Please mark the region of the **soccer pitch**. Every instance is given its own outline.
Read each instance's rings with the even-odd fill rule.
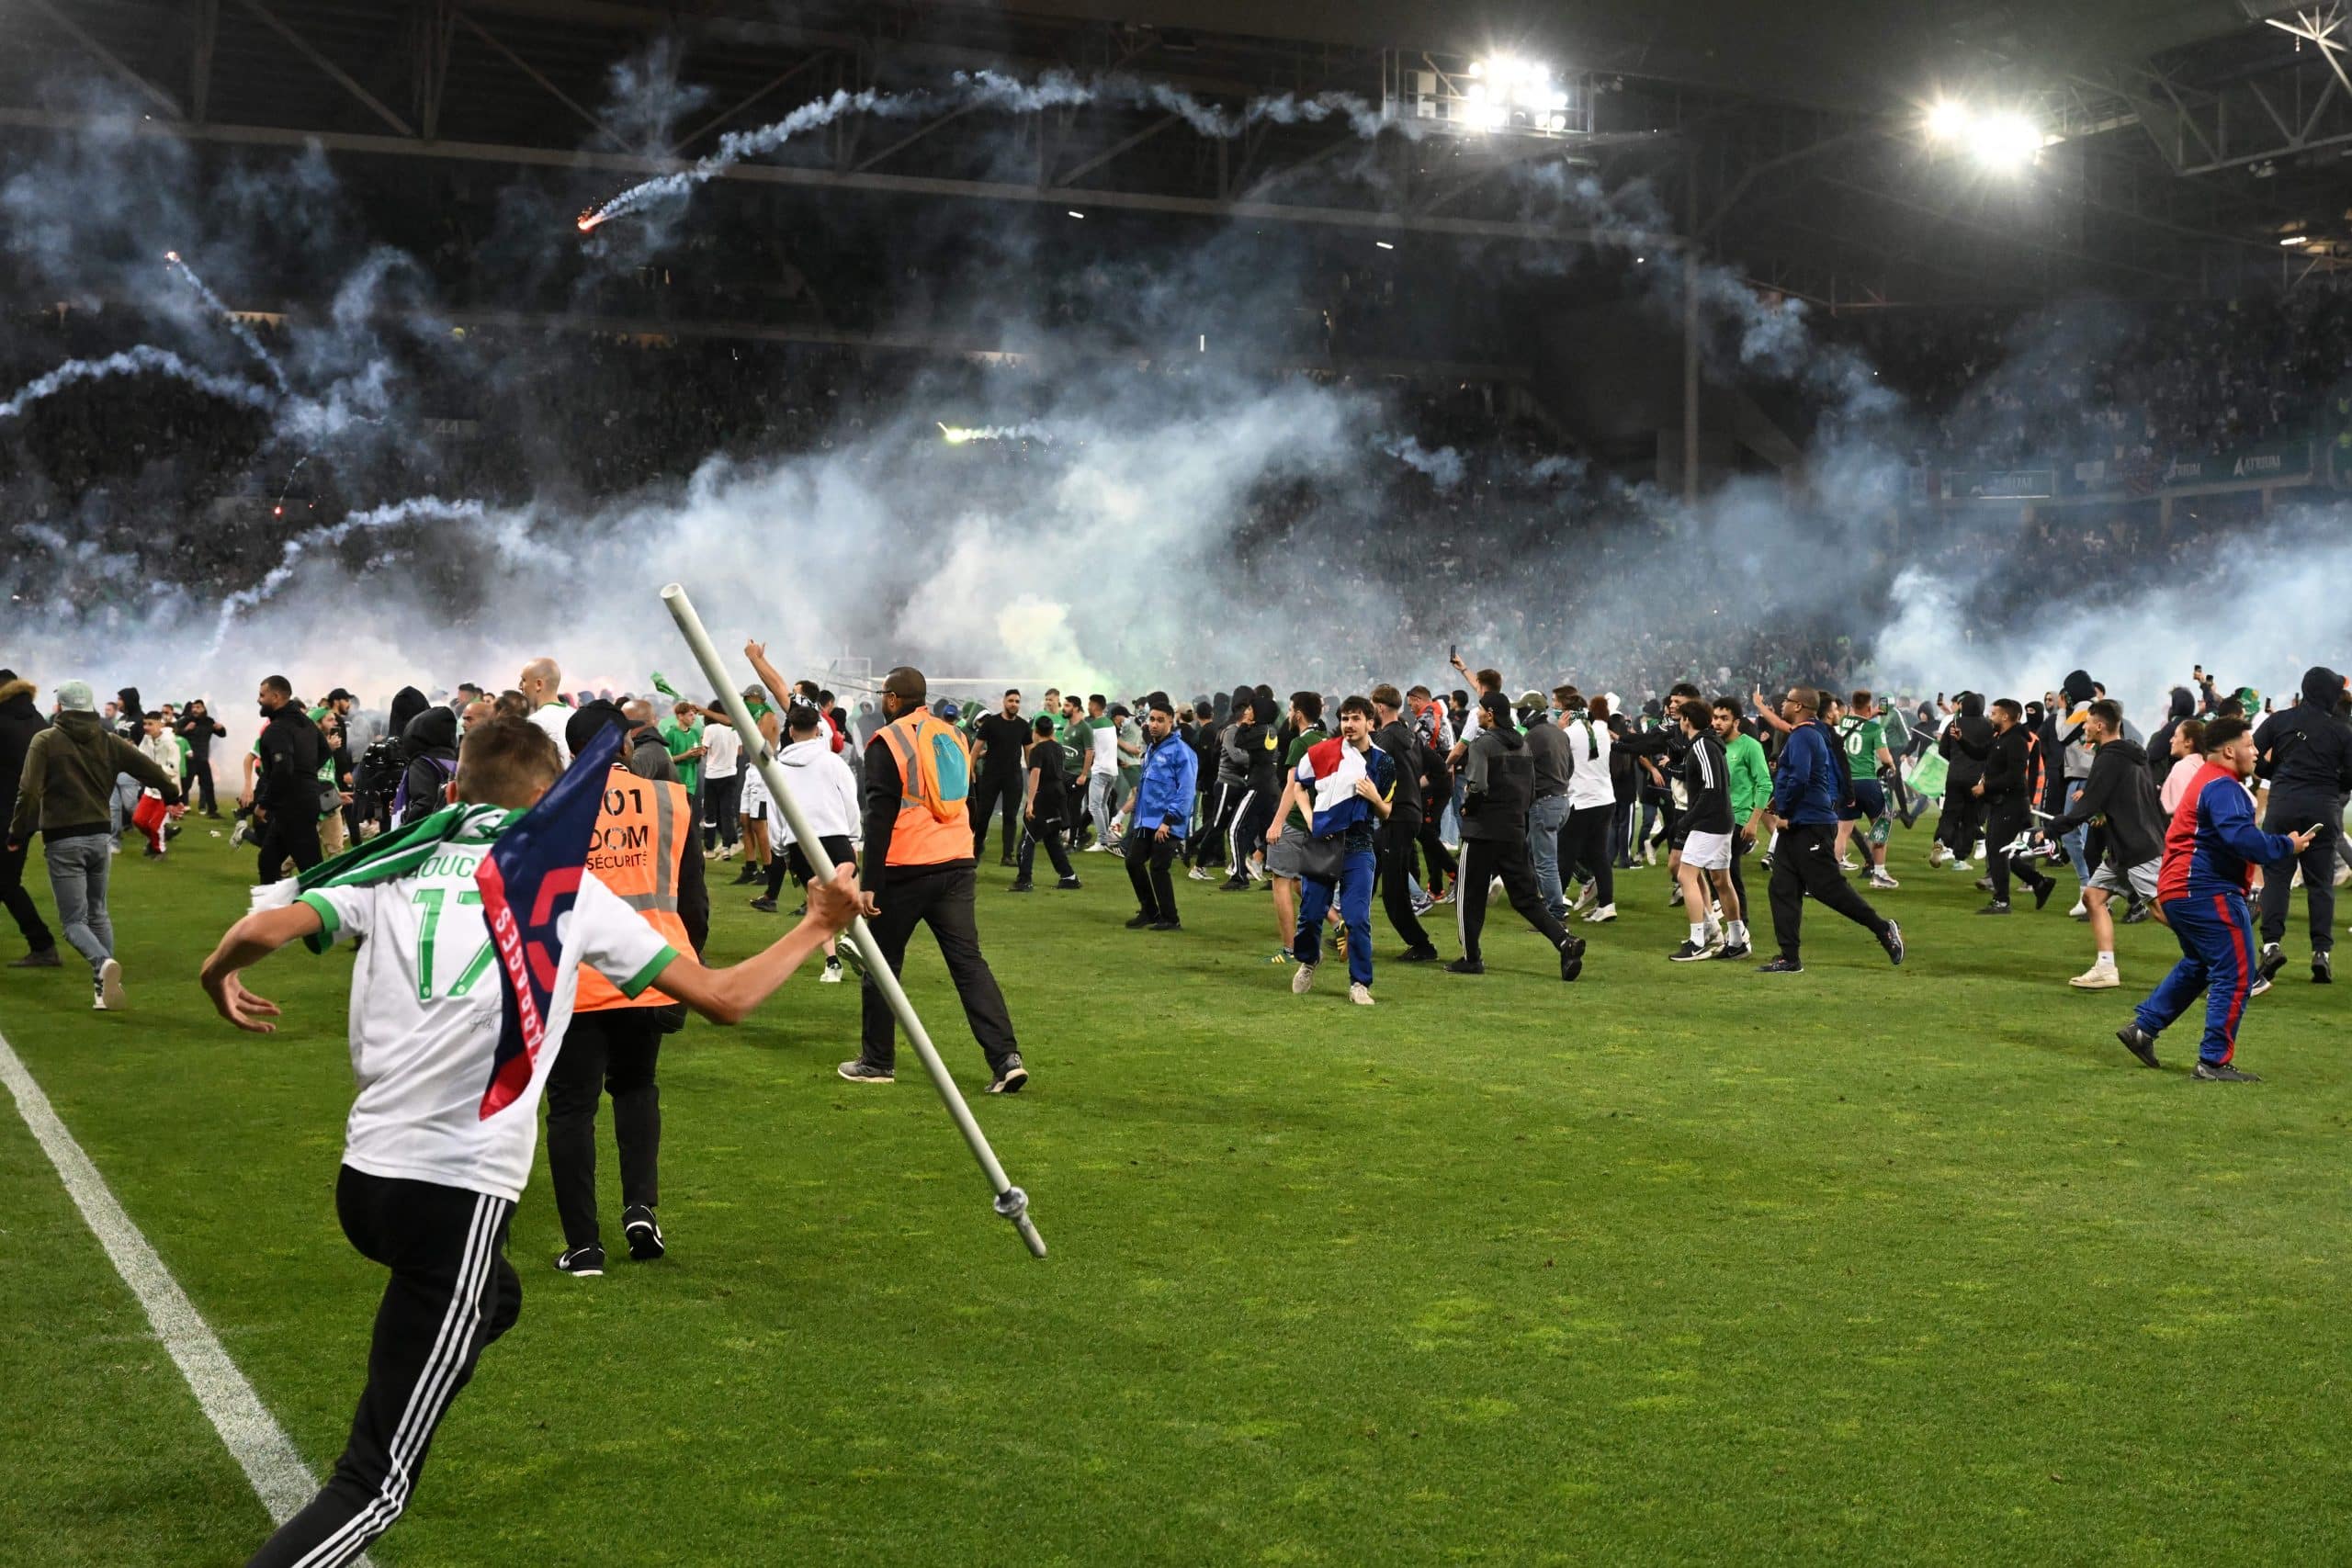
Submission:
[[[2193,1085],[2194,1021],[2165,1037],[2166,1071],[2140,1069],[2111,1036],[2177,949],[2154,923],[2120,931],[2121,991],[2075,994],[2089,935],[2062,909],[1980,920],[1971,875],[1926,869],[1924,831],[1896,835],[1897,892],[1871,896],[1904,922],[1912,957],[1894,970],[1860,931],[1811,909],[1804,976],[1664,961],[1684,929],[1657,870],[1627,875],[1577,986],[1559,985],[1548,947],[1498,906],[1483,979],[1385,962],[1399,945],[1375,912],[1379,1007],[1350,1008],[1338,966],[1304,999],[1274,965],[1271,899],[1180,881],[1184,933],[1132,932],[1119,863],[1080,855],[1083,892],[1013,897],[983,868],[981,931],[1035,1076],[1028,1093],[973,1104],[1054,1249],[1041,1263],[1020,1249],[911,1058],[891,1089],[844,1085],[831,1068],[854,1051],[858,990],[801,975],[748,1026],[691,1025],[664,1049],[663,1261],[621,1256],[609,1132],[600,1159],[614,1264],[602,1280],[561,1278],[543,1162],[512,1229],[526,1304],[445,1422],[408,1515],[371,1552],[383,1564],[1856,1562],[2330,1562],[2352,1555],[2352,1418],[2343,1389],[2348,1084],[2336,993],[2307,984],[2297,900],[2288,971],[2250,1010],[2240,1055],[2261,1086]],[[133,1010],[91,1013],[85,970],[0,971],[0,1030],[315,1472],[340,1449],[384,1276],[344,1243],[332,1198],[350,1084],[344,1024],[349,955],[279,954],[251,978],[288,1011],[275,1037],[242,1036],[213,1017],[194,981],[198,962],[242,905],[251,857],[194,825],[164,865],[120,857],[112,897]],[[266,1516],[19,1117],[0,1115],[0,1563],[235,1563],[267,1535]],[[919,934],[906,980],[968,1095],[985,1080],[933,949]],[[717,886],[712,959],[731,962],[782,927]]]

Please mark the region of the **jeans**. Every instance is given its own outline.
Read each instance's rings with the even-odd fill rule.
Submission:
[[[1370,914],[1376,858],[1372,850],[1350,851],[1344,858],[1337,885],[1303,877],[1294,953],[1302,965],[1311,966],[1320,963],[1322,926],[1336,896],[1348,940],[1349,976],[1353,983],[1370,987],[1374,978]]]
[[[141,785],[128,775],[118,774],[109,801],[109,819],[112,834],[118,837],[130,827],[141,795]]]
[[[1087,811],[1092,818],[1097,843],[1107,846],[1116,792],[1117,778],[1115,773],[1096,773],[1089,775],[1087,795]]]
[[[1559,862],[1559,838],[1569,813],[1567,795],[1562,794],[1534,799],[1529,811],[1528,851],[1541,897],[1555,917],[1564,913],[1567,906]]]
[[[2086,856],[2085,846],[2087,826],[2078,826],[2064,835],[2063,841],[2069,860],[2080,883],[2087,884],[2089,868]],[[2070,809],[2086,786],[2086,780],[2069,778],[2065,782],[2063,809]],[[1997,853],[2002,846],[1993,845],[1993,851]]]
[[[114,953],[114,935],[107,901],[112,840],[111,835],[82,834],[62,840],[45,840],[44,854],[53,897],[65,939],[90,964],[95,974]]]

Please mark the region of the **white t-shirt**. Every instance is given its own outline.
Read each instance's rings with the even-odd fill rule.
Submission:
[[[540,1097],[572,1014],[580,964],[593,964],[632,998],[650,986],[676,954],[650,926],[592,874],[583,874],[574,908],[562,920],[560,954],[541,1048],[526,1091],[486,1119],[480,1112],[492,1077],[503,1013],[503,987],[473,874],[490,843],[452,841],[411,875],[366,886],[313,889],[298,899],[319,912],[327,940],[363,939],[350,984],[349,1027],[352,1065],[360,1089],[347,1120],[345,1163],[378,1177],[420,1180],[517,1201],[529,1175]]]
[[[1571,809],[1579,810],[1615,807],[1614,786],[1611,775],[1611,755],[1613,739],[1607,724],[1577,719],[1562,727],[1570,752],[1571,769],[1567,798]]]
[[[741,748],[740,737],[731,724],[714,722],[706,726],[703,734],[705,778],[712,780],[732,777],[739,770]]]
[[[574,710],[560,703],[548,703],[530,715],[531,722],[548,734],[554,742],[563,765],[568,768],[571,759],[565,733],[569,720]]]
[[[1095,776],[1115,775],[1117,769],[1117,730],[1114,723],[1106,718],[1092,731],[1091,772]]]

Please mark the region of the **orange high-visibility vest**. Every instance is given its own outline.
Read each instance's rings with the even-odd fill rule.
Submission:
[[[921,706],[877,732],[896,759],[901,776],[901,801],[885,863],[891,866],[935,864],[973,858],[974,851],[967,813],[970,768],[969,750],[961,733]]]
[[[683,852],[698,829],[689,793],[679,784],[643,778],[616,763],[609,773],[604,803],[584,865],[650,923],[680,955],[695,951],[679,912],[678,886]],[[580,966],[575,1012],[672,1005],[673,998],[650,987],[633,999],[622,994],[605,976],[584,964]]]

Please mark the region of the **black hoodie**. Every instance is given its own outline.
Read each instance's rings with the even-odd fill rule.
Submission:
[[[446,785],[453,774],[458,754],[458,716],[447,706],[428,706],[409,722],[402,733],[402,749],[407,761],[403,775],[404,796],[401,825],[427,816],[446,803]]]
[[[2196,695],[2187,687],[2177,685],[2170,690],[2166,721],[2150,739],[2148,748],[2149,764],[2155,782],[2161,787],[2175,762],[2170,749],[2175,735],[2182,723],[2195,716],[2197,706]]]
[[[2352,726],[2340,716],[2346,692],[2342,677],[2327,667],[2313,667],[2303,675],[2300,703],[2265,717],[2255,733],[2258,776],[2269,782],[2273,797],[2307,802],[2318,798],[2340,799],[2352,790]]]
[[[1521,736],[1506,721],[1489,713],[1468,746],[1464,773],[1464,799],[1461,813],[1463,839],[1490,841],[1523,840],[1527,834],[1529,811],[1534,794],[1533,762]]]
[[[2119,738],[2096,748],[2091,769],[2072,808],[2044,824],[2043,833],[2053,840],[2098,818],[2104,817],[2109,863],[2123,870],[2162,855],[2165,828],[2154,779],[2145,751],[2134,742]]]
[[[13,671],[0,670],[0,822],[6,822],[14,808],[26,756],[34,735],[49,726],[34,702],[35,687],[31,682],[18,679]]]
[[[1939,751],[1948,761],[1947,797],[1968,794],[1972,786],[1983,779],[1993,739],[1991,725],[1984,716],[1982,697],[1965,693],[1960,700],[1960,713],[1948,723],[1939,742]]]

